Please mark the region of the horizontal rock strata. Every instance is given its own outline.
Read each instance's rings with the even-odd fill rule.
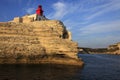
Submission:
[[[0,62],[1,64],[6,63],[47,63],[66,64],[77,65],[81,65],[84,63],[79,59],[77,58],[78,48],[77,50],[78,45],[77,43],[72,41],[71,38],[70,32],[66,30],[65,26],[64,25],[61,21],[55,20],[48,20],[44,21],[36,21],[24,23],[14,22],[8,22],[0,23]]]

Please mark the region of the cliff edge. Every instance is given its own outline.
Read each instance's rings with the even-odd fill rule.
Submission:
[[[77,57],[78,49],[77,50],[78,45],[77,43],[72,41],[71,38],[71,34],[70,32],[66,30],[66,28],[62,22],[57,20],[52,20],[38,21],[34,21],[34,18],[27,16],[25,16],[21,18],[18,17],[13,19],[15,20],[8,22],[1,22],[0,25],[0,64],[15,64],[13,63],[19,64],[23,63],[33,64],[46,63],[57,64],[78,65],[82,66],[83,64],[83,62]]]

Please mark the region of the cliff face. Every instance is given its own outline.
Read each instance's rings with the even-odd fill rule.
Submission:
[[[12,21],[13,22],[0,23],[0,63],[49,63],[68,64],[77,65],[81,65],[84,63],[77,58],[78,49],[77,48],[78,46],[76,42],[71,41],[71,36],[69,31],[67,31],[64,25],[61,21],[55,20],[37,21],[32,21],[31,18],[26,18],[27,20],[23,22],[21,18],[17,18]]]
[[[120,54],[120,42],[109,46],[107,49],[108,49],[108,53],[111,54]]]
[[[64,53],[71,57],[76,58],[77,58],[76,55],[77,51],[78,53],[77,46],[78,46],[77,43],[73,42],[70,40],[69,41],[69,36],[72,36],[70,35],[69,35],[67,29],[66,31],[65,27],[62,22],[58,21],[50,20],[52,21],[44,21],[38,22],[40,21],[36,22],[33,22],[32,25],[35,26],[36,26],[34,30],[36,35],[37,36],[39,37],[39,41],[42,43],[40,44],[46,48],[46,52],[51,54],[52,53],[60,53],[58,54]]]

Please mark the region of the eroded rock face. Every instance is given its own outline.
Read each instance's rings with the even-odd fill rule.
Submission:
[[[64,64],[81,65],[84,63],[77,58],[78,48],[77,50],[78,45],[77,43],[70,40],[71,38],[70,32],[67,31],[64,25],[61,21],[55,20],[48,20],[44,21],[35,21],[31,22],[23,23],[12,22],[0,23],[0,63],[53,63]]]
[[[44,21],[38,22],[40,21],[34,22],[31,24],[36,27],[35,28],[34,30],[36,35],[37,36],[39,37],[39,41],[42,43],[40,44],[46,48],[46,52],[51,54],[51,53],[66,54],[71,57],[73,58],[77,58],[77,57],[76,55],[78,51],[77,47],[78,47],[77,43],[73,42],[74,41],[69,40],[69,36],[67,31],[65,27],[62,22],[54,20],[49,20],[51,21]]]
[[[107,49],[108,49],[108,53],[111,54],[120,54],[120,42],[109,46]]]

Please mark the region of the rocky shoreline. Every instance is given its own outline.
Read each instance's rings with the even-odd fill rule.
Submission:
[[[79,48],[79,53],[86,54],[111,54],[120,55],[120,42],[118,43],[116,43],[112,45],[110,45],[106,48],[93,48],[95,49],[91,48],[87,48],[79,47],[78,50]]]

